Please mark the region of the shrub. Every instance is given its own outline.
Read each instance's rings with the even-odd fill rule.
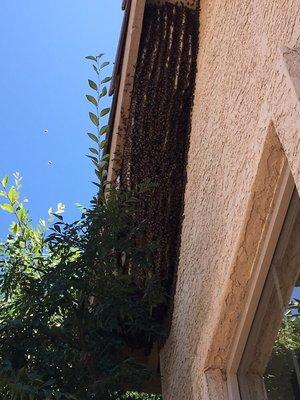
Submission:
[[[108,130],[107,125],[100,126],[100,119],[109,113],[109,108],[100,109],[99,102],[107,93],[106,84],[111,78],[100,79],[100,72],[108,63],[99,64],[102,55],[86,57],[95,63],[93,67],[98,77],[98,83],[88,80],[91,89],[96,91],[97,97],[87,95],[87,100],[95,106],[97,113],[90,113],[90,118],[98,132],[88,134],[98,148],[91,147],[89,157],[94,165],[97,178],[98,194],[93,198],[89,209],[81,208],[82,214],[80,219],[72,223],[65,222],[62,215],[64,207],[61,203],[54,212],[50,209],[48,221],[41,219],[36,227],[32,224],[29,212],[20,198],[21,176],[15,173],[15,183],[10,185],[7,175],[1,180],[0,196],[3,200],[0,207],[14,217],[8,236],[0,248],[0,295],[2,299],[0,307],[0,397],[18,400],[76,399],[81,400],[100,399],[133,399],[156,400],[156,396],[137,394],[129,390],[140,390],[144,382],[152,378],[156,373],[135,358],[135,351],[151,352],[152,344],[164,336],[163,328],[157,316],[159,308],[167,302],[164,287],[151,272],[152,255],[155,244],[145,242],[145,223],[138,218],[139,202],[144,192],[152,189],[148,183],[133,190],[125,191],[105,186],[108,157],[100,151],[106,144],[102,137]]]

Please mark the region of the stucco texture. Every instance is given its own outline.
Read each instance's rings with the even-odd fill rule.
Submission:
[[[226,399],[226,373],[231,344],[243,307],[243,302],[265,225],[272,208],[272,202],[285,157],[289,162],[298,190],[300,186],[300,106],[299,102],[300,16],[299,0],[202,0],[200,15],[200,46],[198,58],[198,68],[187,171],[188,177],[186,190],[183,229],[172,325],[169,338],[161,353],[161,363],[164,400]]]

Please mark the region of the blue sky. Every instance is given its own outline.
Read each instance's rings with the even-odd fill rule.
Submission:
[[[0,74],[0,136],[1,140],[0,153],[0,176],[19,171],[23,177],[23,196],[29,199],[28,206],[32,212],[33,220],[47,216],[48,207],[53,207],[59,202],[63,202],[67,206],[66,217],[71,219],[76,217],[77,213],[74,204],[78,202],[87,205],[96,188],[89,182],[94,179],[92,165],[85,156],[90,145],[90,141],[85,133],[91,131],[92,127],[88,117],[88,112],[91,108],[84,97],[89,91],[86,79],[94,77],[91,65],[84,57],[91,54],[106,53],[106,59],[113,63],[122,20],[121,0],[1,0],[0,49],[1,53]],[[11,217],[0,212],[0,237],[5,236]]]

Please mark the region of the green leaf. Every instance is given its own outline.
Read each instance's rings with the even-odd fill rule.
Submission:
[[[89,155],[85,155],[92,160],[95,160],[93,161],[97,162],[97,166],[98,164],[98,159],[96,157]]]
[[[102,89],[102,91],[100,95],[100,98],[105,97],[107,94],[107,89],[105,85]]]
[[[97,150],[94,148],[90,148],[88,149],[92,152],[90,153],[93,153],[97,155],[99,154],[98,150]]]
[[[1,182],[2,186],[5,188],[8,182],[8,176],[7,175],[5,176],[4,177]]]
[[[4,191],[0,191],[0,197],[6,197],[6,193]]]
[[[94,171],[97,177],[101,180],[102,176],[101,178],[101,174],[96,168]]]
[[[19,194],[15,188],[16,187],[12,186],[9,191],[7,197],[8,195],[8,199],[12,202],[10,203],[15,203],[18,199],[19,198]]]
[[[107,154],[103,156],[102,159],[103,161],[108,160],[109,160],[110,155],[108,154]]]
[[[90,95],[86,95],[87,100],[91,103],[97,107],[98,106],[98,102],[97,101],[94,97]]]
[[[54,216],[61,221],[63,221],[63,216],[59,214],[53,213],[53,217]]]
[[[105,125],[101,127],[100,132],[101,135],[105,134],[108,130],[109,129],[109,125]]]
[[[107,140],[105,140],[100,143],[100,148],[103,149],[107,143]]]
[[[92,89],[97,91],[98,87],[96,83],[93,81],[89,79],[88,81],[89,85]]]
[[[100,66],[100,70],[104,68],[110,64],[109,62],[103,62]]]
[[[89,60],[91,60],[97,62],[97,58],[93,56],[86,56],[85,58]]]
[[[93,67],[94,71],[98,74],[96,75],[99,75],[99,72],[96,66],[94,64]]]
[[[22,205],[17,212],[18,217],[20,221],[25,222],[27,218],[27,214],[26,211]]]
[[[100,167],[99,166],[99,163],[97,159],[97,161],[94,159],[90,160],[92,161],[96,168]]]
[[[91,139],[97,143],[99,142],[98,138],[95,134],[89,133],[86,134],[91,138],[89,139]]]
[[[97,57],[97,58],[101,58],[103,55],[104,57],[104,53],[100,53]]]
[[[102,109],[100,113],[100,117],[102,117],[106,115],[110,112],[110,108],[104,108],[106,109]]]
[[[5,211],[10,212],[8,213],[13,213],[14,211],[13,206],[9,204],[1,204],[0,207],[2,209]]]
[[[19,225],[15,222],[13,222],[11,226],[11,231],[15,234],[17,234],[18,233],[20,229]]]
[[[99,125],[99,120],[97,116],[93,113],[89,112],[89,116],[94,125],[98,127]]]
[[[101,84],[104,84],[110,81],[111,81],[112,78],[111,77],[108,77],[104,78],[101,82]]]
[[[58,224],[54,224],[54,226],[53,226],[56,231],[60,233],[61,233],[61,229],[59,225]]]

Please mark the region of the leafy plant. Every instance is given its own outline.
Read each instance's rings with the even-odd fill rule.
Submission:
[[[93,145],[89,148],[90,154],[86,157],[90,158],[95,167],[95,174],[100,181],[104,181],[107,175],[107,168],[109,157],[107,154],[103,154],[103,149],[105,148],[107,141],[106,137],[109,127],[107,123],[101,124],[102,120],[107,121],[107,116],[110,111],[110,107],[100,108],[101,100],[106,97],[108,92],[106,84],[110,82],[111,77],[107,76],[103,78],[101,76],[102,71],[109,65],[109,62],[100,62],[104,54],[102,53],[97,56],[88,56],[85,58],[93,62],[92,66],[95,73],[97,83],[89,78],[88,82],[89,86],[92,90],[92,94],[87,94],[86,96],[87,100],[91,103],[94,108],[92,112],[89,112],[89,117],[96,130],[94,133],[88,133],[89,138],[93,141]],[[93,182],[98,187],[100,183]]]
[[[91,201],[90,209],[82,208],[81,218],[73,223],[66,223],[63,218],[64,205],[59,203],[55,212],[50,208],[48,220],[40,220],[37,226],[33,225],[25,203],[21,199],[21,176],[15,173],[15,182],[11,185],[7,176],[2,179],[0,193],[2,210],[11,214],[13,219],[8,236],[0,247],[0,295],[2,300],[0,307],[0,398],[9,398],[13,400],[49,400],[133,399],[158,400],[153,396],[129,391],[141,389],[144,382],[156,374],[144,364],[136,361],[135,354],[137,350],[150,351],[153,343],[164,337],[164,331],[157,317],[157,311],[166,301],[165,289],[151,272],[152,256],[155,244],[145,242],[145,223],[138,218],[139,200],[142,194],[152,189],[147,183],[131,191],[122,191],[111,186],[103,193],[101,183],[106,178],[107,157],[102,155],[103,142],[101,138],[107,130],[107,125],[100,127],[100,120],[109,112],[108,108],[100,110],[99,102],[106,94],[105,84],[110,78],[100,79],[100,72],[108,63],[100,64],[100,55],[86,57],[95,63],[93,68],[99,78],[97,83],[89,81],[90,87],[98,93],[96,97],[88,95],[88,99],[96,108],[96,113],[90,113],[90,119],[97,129],[96,134],[89,133],[90,139],[98,145],[89,149],[98,179],[99,192]]]
[[[91,209],[84,211],[80,220],[70,224],[64,222],[62,215],[54,213],[55,221],[50,227],[51,233],[47,236],[44,222],[33,228],[28,212],[19,199],[19,181],[10,187],[3,186],[2,195],[9,206],[1,207],[14,214],[16,221],[12,223],[9,236],[1,246],[1,295],[3,299],[0,309],[0,353],[1,361],[0,380],[1,394],[17,399],[71,399],[114,398],[131,387],[138,388],[146,380],[151,378],[152,373],[145,365],[137,363],[134,358],[134,349],[150,349],[153,342],[162,338],[163,332],[155,317],[156,308],[165,302],[165,293],[158,281],[148,273],[151,260],[152,244],[143,243],[143,224],[135,219],[138,195],[145,187],[129,193],[110,188],[108,197],[93,198]],[[142,277],[140,286],[133,282],[128,269],[137,270]]]
[[[276,341],[273,350],[272,354],[265,376],[265,382],[267,391],[270,397],[279,400],[289,398],[298,398],[299,394],[299,389],[295,369],[295,362],[297,363],[300,358],[300,329],[299,306],[299,299],[293,299],[290,304],[288,312],[285,315]]]
[[[277,346],[282,347],[288,350],[295,351],[300,351],[300,318],[298,313],[292,313],[291,310],[299,309],[299,300],[293,300],[290,305],[288,313],[285,315],[279,334],[276,344]]]

